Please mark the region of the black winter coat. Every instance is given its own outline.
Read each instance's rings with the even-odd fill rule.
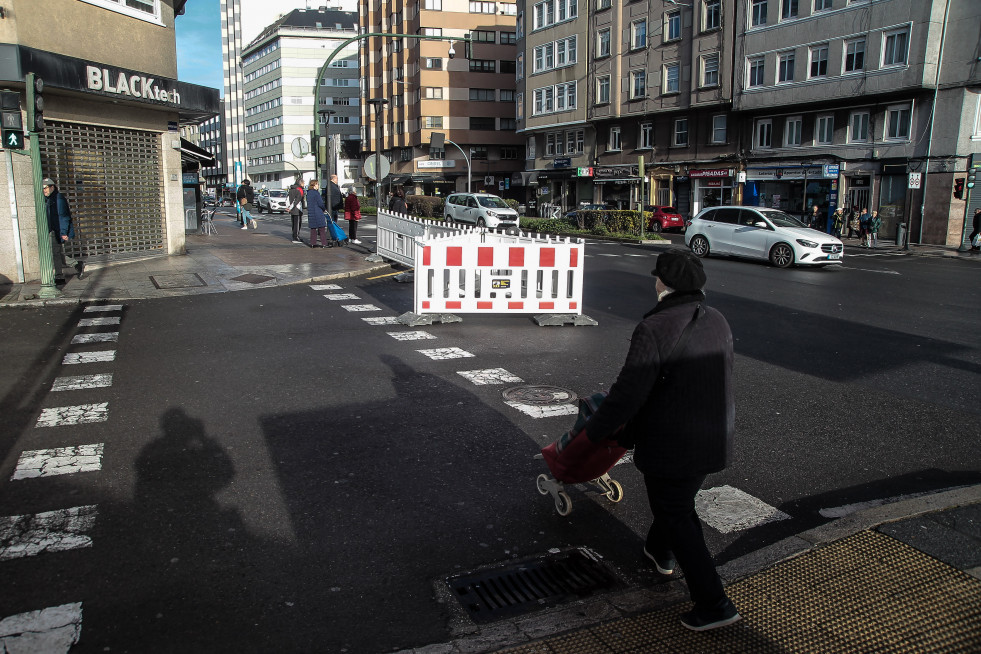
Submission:
[[[669,379],[655,385],[661,373],[661,364],[667,359],[705,294],[698,291],[691,293],[673,293],[660,302],[634,329],[625,363],[607,397],[585,427],[588,437],[596,442],[610,437],[619,425],[626,425],[625,438],[636,440],[635,464],[642,473],[672,478],[709,474],[724,469],[730,462],[734,431],[734,399],[731,384],[733,361],[733,339],[728,323],[717,310],[703,306],[705,313],[697,320],[684,350],[669,366]]]

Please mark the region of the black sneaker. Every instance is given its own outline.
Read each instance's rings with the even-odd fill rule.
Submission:
[[[683,626],[694,631],[706,631],[726,626],[738,622],[741,618],[732,602],[728,602],[725,608],[717,611],[709,612],[701,612],[697,610],[693,610],[683,614],[680,620]]]
[[[672,575],[677,564],[673,554],[669,550],[664,557],[658,558],[651,554],[645,546],[644,551],[645,556],[655,563],[655,566],[658,572],[663,575]]]
[[[84,277],[84,272],[85,266],[84,262],[78,262],[77,266],[76,264],[77,278],[78,280],[82,280]]]

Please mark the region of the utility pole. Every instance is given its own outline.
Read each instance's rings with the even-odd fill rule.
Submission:
[[[44,129],[43,112],[44,103],[42,94],[44,85],[43,80],[34,73],[29,73],[25,76],[27,109],[27,127],[32,168],[32,174],[35,196],[35,206],[41,286],[38,296],[45,299],[59,297],[61,293],[56,286],[52,243],[49,233],[46,198],[43,193],[42,186],[43,177],[40,160],[39,132]]]

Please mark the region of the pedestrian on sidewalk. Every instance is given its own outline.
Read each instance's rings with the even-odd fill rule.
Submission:
[[[300,231],[302,224],[302,218],[304,199],[301,182],[298,178],[290,189],[288,195],[288,203],[292,224],[292,242],[301,244]]]
[[[241,218],[242,225],[241,229],[248,229],[250,223],[253,229],[257,229],[257,224],[251,213],[254,207],[255,193],[253,188],[249,179],[245,179],[239,187],[236,196]]]
[[[64,267],[71,265],[75,270],[78,280],[84,279],[84,263],[75,259],[66,253],[65,244],[76,236],[68,200],[58,191],[55,181],[51,178],[43,178],[42,183],[42,191],[46,199],[46,211],[56,280],[64,281]]]
[[[973,230],[969,238],[972,247],[971,248],[972,251],[981,251],[981,244],[977,240],[981,232],[981,208],[976,208],[973,218]]]
[[[331,218],[336,222],[340,211],[344,211],[344,206],[345,198],[338,184],[338,175],[332,174],[329,179],[329,192],[330,214]]]
[[[859,212],[857,206],[853,206],[848,215],[848,238],[854,238],[859,232]]]
[[[611,437],[621,425],[626,425],[620,444],[635,446],[634,464],[643,473],[653,519],[643,551],[661,574],[669,575],[678,564],[684,572],[694,608],[681,617],[682,625],[697,632],[724,626],[741,619],[724,589],[705,541],[694,500],[708,474],[723,470],[730,462],[734,431],[734,398],[732,386],[733,339],[728,323],[716,309],[704,306],[706,276],[700,259],[686,249],[672,248],[659,255],[653,272],[658,303],[633,330],[626,360],[609,394],[586,425],[587,436],[595,443]]]
[[[312,179],[308,184],[306,196],[308,216],[308,223],[310,230],[310,247],[314,248],[318,247],[318,237],[319,235],[320,248],[328,247],[327,226],[327,209],[325,205],[324,200],[319,191],[319,181]]]
[[[870,247],[877,248],[878,242],[878,233],[881,227],[881,219],[879,218],[877,210],[873,210],[869,220],[869,239]]]
[[[360,204],[357,195],[352,188],[348,194],[344,204],[345,217],[348,221],[349,229],[349,236],[351,243],[358,244],[362,243],[357,237],[357,230],[358,222],[361,218]]]
[[[835,212],[832,218],[833,224],[832,232],[835,237],[840,239],[841,238],[845,220],[843,207],[838,207]]]
[[[408,211],[403,189],[399,187],[392,190],[392,196],[389,205],[389,210],[394,213],[403,214],[408,214]]]
[[[859,231],[861,242],[861,247],[869,247],[869,226],[870,216],[867,208],[862,208],[858,221],[859,223]]]

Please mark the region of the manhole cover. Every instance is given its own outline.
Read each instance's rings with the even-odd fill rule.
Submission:
[[[246,274],[239,276],[231,279],[231,280],[253,284],[257,284],[272,280],[275,277],[255,274]]]
[[[575,402],[578,398],[577,394],[571,390],[555,386],[539,385],[527,385],[508,388],[502,392],[503,400],[528,405],[543,406],[569,404],[571,402]]]
[[[580,549],[551,554],[521,563],[514,563],[473,574],[446,579],[453,593],[474,622],[484,623],[529,612],[592,595],[600,591],[618,587],[620,583],[613,573],[595,557]]]
[[[203,287],[207,285],[196,273],[178,273],[176,274],[154,275],[150,276],[151,281],[157,289],[172,289],[198,287]]]

